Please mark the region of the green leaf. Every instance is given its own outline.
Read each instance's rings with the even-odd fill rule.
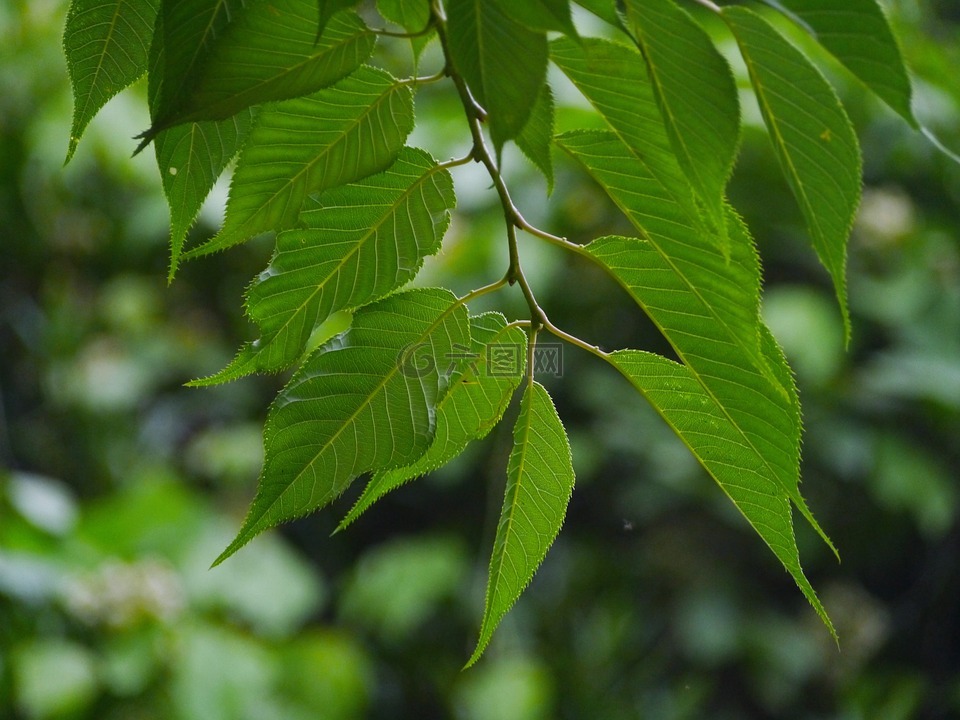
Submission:
[[[899,46],[881,6],[874,0],[845,0],[841,4],[835,0],[764,0],[793,19],[808,31],[853,74],[913,127],[921,128],[911,108],[912,87]]]
[[[315,39],[319,41],[326,29],[328,23],[337,13],[357,6],[360,0],[315,0],[319,14],[315,34]]]
[[[673,202],[691,222],[702,224],[693,191],[678,162],[664,125],[642,57],[635,49],[604,40],[584,38],[578,43],[561,37],[550,44],[551,58],[600,113],[614,132],[631,152],[645,159],[648,171],[653,174],[662,189],[669,194]],[[722,246],[722,241],[704,225],[703,232]]]
[[[467,82],[475,98],[487,110],[491,137],[498,151],[506,141],[516,138],[526,125],[541,87],[545,83],[548,55],[545,33],[529,30],[504,13],[499,3],[488,0],[450,0],[448,4],[448,26],[450,53],[455,67]]]
[[[73,0],[67,15],[63,38],[63,43],[74,100],[73,120],[66,162],[70,161],[88,124],[107,101],[141,76],[147,70],[151,40],[160,0]]]
[[[833,88],[805,56],[755,13],[743,7],[726,7],[722,14],[734,34],[748,68],[753,86],[782,170],[802,211],[817,254],[831,276],[843,316],[847,339],[851,333],[847,304],[845,268],[847,242],[859,202],[861,189],[861,162],[858,142],[850,122]]]
[[[505,496],[491,559],[483,620],[476,649],[468,662],[468,667],[479,659],[499,623],[531,580],[561,528],[574,485],[574,473],[569,443],[562,423],[545,388],[533,381],[525,392],[519,416],[514,429],[514,446],[508,462]]]
[[[202,71],[218,37],[222,35],[232,20],[240,16],[244,10],[244,0],[163,0],[157,21],[157,31],[152,52],[161,64],[152,66],[150,76],[151,119],[154,125],[160,120],[174,114],[182,101],[189,96]],[[138,151],[143,148],[160,129],[152,127],[145,134]]]
[[[759,317],[759,266],[753,244],[744,226],[731,211],[728,219],[729,255],[722,253],[709,238],[703,238],[648,170],[648,160],[633,154],[610,133],[587,132],[559,136],[558,145],[583,164],[642,234],[642,238],[603,237],[587,245],[584,252],[604,266],[644,309],[687,366],[749,442],[756,444],[760,457],[772,458],[768,472],[832,549],[833,545],[813,518],[799,492],[799,455],[800,425],[799,410],[792,381],[779,368],[781,360],[771,355],[763,339],[766,330]]]
[[[623,25],[616,8],[616,0],[575,0],[576,3],[601,19],[618,28],[622,29]]]
[[[252,109],[220,122],[190,123],[174,127],[160,133],[155,140],[155,152],[164,192],[170,208],[171,222],[171,255],[168,279],[172,280],[177,269],[187,233],[198,215],[204,200],[227,165],[240,149],[255,119],[255,114]]]
[[[740,430],[704,388],[690,369],[660,356],[635,350],[622,350],[610,354],[609,361],[639,390],[682,440],[777,556],[834,637],[836,633],[824,608],[801,568],[793,527],[790,500],[768,473],[769,460],[754,444],[746,441]]]
[[[385,19],[402,27],[408,32],[418,32],[425,29],[430,19],[430,0],[377,0],[377,9]]]
[[[520,2],[513,0],[493,0],[501,5],[502,10],[513,19],[519,23],[531,29],[545,31],[554,31],[573,36],[577,35],[571,16],[569,0],[527,0]]]
[[[724,190],[731,173],[739,141],[740,118],[737,88],[730,68],[704,29],[672,0],[626,0],[628,22],[643,55],[669,138],[679,163],[698,195],[709,220],[711,230],[726,242],[725,226]]]
[[[372,53],[376,40],[374,35],[359,18],[352,14],[341,14],[332,19],[317,43],[313,30],[317,21],[317,9],[314,0],[272,0],[251,5],[217,38],[189,92],[178,99],[176,106],[157,116],[145,139],[165,128],[185,122],[225,119],[253,105],[299,97],[332,85],[358,68]]]
[[[552,192],[554,185],[554,176],[551,150],[554,131],[554,122],[555,116],[553,95],[549,85],[545,83],[541,88],[529,120],[520,134],[516,139],[516,144],[527,158],[542,172],[547,182],[548,194]]]
[[[463,452],[469,442],[485,437],[501,419],[523,375],[526,356],[526,334],[518,327],[509,325],[500,313],[486,313],[471,319],[472,344],[466,358],[469,362],[457,369],[452,376],[449,389],[437,406],[437,426],[435,438],[427,452],[415,463],[399,468],[377,472],[368,484],[360,498],[338,527],[338,531],[344,529],[384,495],[413,479],[439,468]],[[499,367],[496,362],[495,353],[505,354],[506,363]]]
[[[381,70],[365,66],[336,85],[306,97],[286,101],[263,109],[242,152],[232,181],[224,224],[219,234],[209,242],[185,254],[185,258],[205,255],[231,246],[263,232],[290,228],[296,225],[301,209],[309,195],[352,182],[384,170],[393,163],[414,123],[412,94],[409,88]]]
[[[261,339],[242,348],[235,361],[217,375],[194,384],[206,385],[228,381],[256,371],[277,371],[290,366],[300,357],[314,328],[331,314],[341,309],[358,307],[382,297],[414,278],[425,257],[438,251],[455,203],[453,184],[448,172],[423,151],[405,147],[395,163],[386,171],[358,182],[326,191],[314,200],[309,200],[301,216],[302,228],[280,233],[270,265],[251,287],[246,301],[248,315],[260,326]]]
[[[221,562],[262,531],[325,506],[341,494],[360,473],[412,463],[427,450],[435,433],[435,406],[447,381],[443,361],[459,346],[470,344],[469,321],[465,307],[446,289],[421,289],[395,294],[357,312],[350,330],[327,343],[305,363],[281,392],[269,411],[264,433],[265,459],[256,496],[240,533],[215,562]]]

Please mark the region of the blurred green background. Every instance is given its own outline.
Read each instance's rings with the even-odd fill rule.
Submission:
[[[174,720],[411,718],[480,720],[748,718],[960,718],[960,169],[827,63],[862,137],[865,157],[865,201],[850,249],[850,292],[855,331],[847,351],[827,279],[806,243],[801,221],[750,106],[731,197],[756,233],[766,267],[765,316],[793,363],[805,406],[804,494],[844,557],[840,565],[806,528],[798,527],[802,558],[841,635],[840,651],[768,550],[652,411],[597,359],[566,347],[563,379],[546,379],[571,436],[579,482],[565,527],[544,565],[474,670],[460,672],[474,642],[510,440],[509,422],[446,469],[390,495],[346,532],[329,536],[356,493],[323,512],[263,536],[214,571],[207,567],[236,531],[256,486],[262,418],[283,377],[252,378],[216,389],[187,390],[184,381],[218,370],[255,330],[240,314],[242,290],[269,258],[269,242],[254,242],[209,261],[190,264],[166,287],[166,210],[149,151],[131,160],[132,136],[147,126],[142,85],[120,96],[95,120],[70,167],[62,168],[72,109],[59,42],[66,6],[62,0],[0,0],[0,717],[19,719]],[[606,347],[663,348],[663,342],[620,290],[584,263],[523,238],[524,267],[556,324]],[[891,6],[918,82],[917,109],[948,145],[960,148],[960,14],[955,3],[899,1]],[[473,167],[455,171],[460,207],[440,257],[430,260],[420,282],[447,284],[462,292],[499,277],[505,265],[501,221],[486,179]],[[557,189],[547,205],[544,184],[524,161],[508,153],[507,168],[515,199],[531,219],[578,242],[627,228],[600,192],[559,156]],[[450,100],[425,91],[418,100],[422,125],[413,138],[443,159],[469,149],[460,114]],[[196,230],[198,238],[215,231],[226,188],[218,187]],[[516,317],[524,311],[520,296],[509,292],[492,300]]]

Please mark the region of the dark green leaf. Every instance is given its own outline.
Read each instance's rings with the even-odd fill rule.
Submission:
[[[516,138],[527,122],[546,75],[548,55],[545,33],[527,29],[504,14],[498,2],[490,0],[451,0],[448,4],[448,27],[450,51],[454,65],[467,82],[476,99],[487,111],[491,137],[498,150],[506,141]]]
[[[514,432],[514,446],[508,462],[505,496],[490,564],[484,614],[477,646],[466,666],[472,665],[482,654],[499,623],[531,580],[561,528],[574,485],[574,473],[569,443],[563,425],[546,390],[539,383],[533,382],[526,389]]]
[[[552,192],[554,184],[553,164],[551,150],[554,131],[554,106],[553,95],[549,85],[545,83],[542,87],[529,119],[523,130],[516,139],[516,144],[524,154],[543,174],[547,181],[548,194]]]
[[[841,3],[835,0],[765,0],[771,5],[781,10],[812,34],[817,40],[870,89],[915,128],[920,129],[911,107],[912,88],[898,44],[881,6],[874,0],[845,0]]]
[[[413,479],[439,468],[463,452],[469,442],[486,436],[500,420],[524,373],[526,354],[526,334],[517,326],[509,326],[500,313],[487,313],[471,318],[472,343],[465,362],[453,374],[449,389],[438,405],[436,435],[428,451],[415,463],[399,468],[376,472],[356,504],[338,526],[338,530],[345,528],[385,494]],[[507,362],[500,368],[496,363],[495,353],[505,354]]]
[[[232,182],[223,228],[212,241],[185,254],[185,258],[208,254],[241,242],[260,233],[294,227],[307,197],[311,194],[352,182],[384,170],[393,163],[413,125],[413,103],[411,90],[381,70],[365,66],[335,86],[306,97],[282,102],[262,110],[242,152]]]
[[[377,39],[354,14],[340,14],[331,21],[317,43],[311,30],[316,21],[315,0],[273,0],[252,5],[225,29],[206,58],[197,80],[190,92],[181,99],[173,113],[157,118],[148,135],[160,129],[185,122],[225,119],[253,105],[299,97],[332,85],[358,68],[372,52]]]
[[[622,22],[618,14],[616,7],[616,0],[574,0],[577,4],[586,9],[598,17],[617,28],[622,28]]]
[[[749,71],[752,83],[782,170],[804,215],[816,252],[832,277],[848,339],[850,331],[845,275],[847,242],[859,202],[861,187],[861,162],[858,142],[850,122],[834,90],[808,59],[759,16],[744,7],[726,7],[723,15],[735,36]]]
[[[66,162],[70,161],[88,124],[107,101],[146,72],[152,35],[160,0],[73,0],[67,15],[63,43],[74,99],[73,119]]]
[[[731,173],[739,139],[740,117],[737,89],[730,68],[705,31],[671,0],[627,0],[626,5],[630,28],[643,54],[670,141],[681,166],[700,198],[714,233],[725,239],[724,189]]]
[[[230,23],[244,12],[244,0],[163,0],[158,17],[157,31],[152,52],[159,60],[160,66],[151,66],[150,81],[151,116],[154,126],[161,119],[172,116],[191,91],[197,81],[218,37],[222,35]],[[141,148],[145,146],[160,128],[152,128],[145,133]]]
[[[309,201],[301,215],[302,228],[279,233],[276,252],[268,268],[252,286],[247,297],[247,313],[260,326],[261,339],[242,348],[235,361],[217,375],[195,384],[212,384],[232,380],[255,371],[277,371],[290,366],[300,357],[315,326],[340,309],[357,307],[376,300],[412,279],[422,264],[423,258],[438,251],[456,201],[450,175],[422,150],[405,148],[389,170],[354,183],[330,190]]]
[[[521,2],[514,0],[491,0],[500,4],[503,11],[519,23],[534,30],[555,31],[573,36],[577,35],[571,16],[569,0],[525,0]]]
[[[435,408],[446,382],[444,361],[460,346],[470,346],[469,320],[465,309],[448,290],[422,289],[396,294],[356,312],[351,329],[326,344],[305,363],[279,395],[270,410],[264,432],[265,458],[257,494],[240,533],[215,562],[220,563],[259,533],[275,525],[323,507],[339,496],[360,473],[409,464],[426,452],[435,434]]]
[[[377,0],[377,7],[381,15],[386,19],[402,27],[408,32],[418,32],[425,29],[430,19],[430,0]]]

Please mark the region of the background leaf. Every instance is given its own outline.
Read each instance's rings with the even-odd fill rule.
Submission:
[[[450,52],[454,65],[467,82],[475,98],[487,110],[491,137],[498,151],[506,141],[516,138],[526,124],[546,75],[548,56],[546,34],[528,29],[504,13],[499,3],[491,0],[451,0],[448,4],[448,28]]]
[[[73,0],[67,15],[63,38],[63,45],[74,98],[73,120],[66,162],[70,161],[88,124],[107,101],[141,76],[147,69],[151,40],[160,0]]]
[[[748,9],[741,7],[726,7],[723,15],[734,34],[748,68],[753,86],[782,170],[803,213],[816,252],[831,276],[849,340],[850,325],[846,291],[846,245],[859,202],[861,189],[861,162],[858,142],[848,117],[833,89],[811,62],[764,20]]]
[[[545,388],[537,382],[531,382],[526,389],[514,432],[514,445],[508,462],[505,495],[490,565],[484,614],[477,646],[466,666],[471,665],[479,659],[499,623],[531,580],[561,528],[574,485],[574,473],[569,443],[561,421]]]
[[[912,88],[900,49],[882,8],[875,0],[849,0],[839,3],[834,0],[765,0],[782,11],[811,33],[817,40],[861,81],[913,127],[919,130],[919,124],[911,108]]]
[[[504,317],[498,313],[485,313],[470,319],[472,343],[464,362],[459,364],[451,379],[450,387],[437,406],[437,426],[435,438],[426,453],[416,462],[407,466],[376,472],[355,505],[339,524],[338,530],[344,529],[385,494],[411,480],[441,467],[464,451],[469,442],[485,437],[501,419],[524,373],[527,347],[526,333],[518,327],[508,326]],[[493,353],[504,352],[509,359],[505,367],[497,367]]]
[[[469,320],[465,309],[448,290],[419,289],[393,295],[356,313],[350,330],[331,341],[309,359],[278,396],[270,410],[264,432],[265,458],[257,493],[240,533],[215,562],[221,562],[263,530],[320,508],[337,498],[362,472],[408,464],[425,452],[435,433],[435,407],[445,383],[445,361],[458,345],[470,346]]]
[[[729,66],[702,27],[672,0],[626,0],[628,24],[643,53],[654,92],[670,140],[678,161],[700,199],[713,231],[726,242],[726,225],[724,191],[731,172],[739,141],[740,117],[737,89]]]
[[[200,384],[210,384],[231,380],[256,371],[277,371],[290,366],[300,357],[315,326],[340,309],[359,307],[383,296],[415,277],[424,258],[438,251],[456,201],[451,177],[423,150],[404,148],[395,163],[386,171],[355,183],[330,190],[309,201],[301,215],[302,228],[280,233],[270,265],[248,291],[247,314],[259,325],[262,338],[243,347],[232,365]]]
[[[260,233],[294,227],[308,195],[345,184],[384,170],[393,163],[414,123],[412,91],[381,70],[366,66],[334,86],[305,97],[286,101],[262,110],[241,155],[231,185],[224,224],[219,234],[208,243],[188,253],[185,257],[208,254],[241,242]]]

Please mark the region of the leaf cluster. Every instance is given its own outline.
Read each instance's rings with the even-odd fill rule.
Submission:
[[[73,0],[63,39],[76,103],[68,160],[90,120],[110,97],[146,73],[151,119],[137,150],[152,144],[171,214],[170,277],[185,260],[213,254],[269,232],[275,236],[274,256],[246,293],[246,311],[261,333],[221,372],[194,384],[215,384],[258,372],[293,372],[267,414],[259,488],[238,536],[216,561],[221,562],[262,531],[331,504],[364,474],[370,480],[340,528],[353,522],[384,494],[448,462],[500,423],[514,394],[520,394],[501,514],[491,557],[485,609],[473,663],[540,565],[563,523],[575,480],[569,442],[549,394],[536,379],[538,336],[550,333],[608,363],[657,410],[778,558],[832,633],[831,622],[801,568],[792,520],[795,507],[832,549],[799,491],[800,407],[790,368],[760,314],[761,269],[753,238],[724,195],[738,152],[741,121],[738,86],[717,37],[732,38],[739,51],[781,169],[807,224],[812,247],[832,280],[848,336],[845,247],[861,193],[859,144],[842,103],[812,56],[828,53],[915,128],[910,83],[893,34],[876,0],[770,0],[771,14],[748,6],[664,0],[569,0],[377,0],[375,11],[354,0]],[[631,348],[605,351],[556,327],[538,301],[521,263],[520,237],[550,244],[603,269],[657,326],[678,359]],[[485,167],[504,213],[509,262],[502,277],[459,298],[444,288],[407,288],[426,258],[440,250],[456,201],[451,171],[472,161]],[[508,143],[515,143],[553,186],[555,149],[564,153],[600,186],[629,221],[633,233],[577,244],[528,223],[512,200],[499,160]],[[406,142],[416,123],[414,96],[426,84],[442,85],[460,101],[469,155],[442,163]],[[444,62],[434,75],[398,78],[372,61],[377,43],[411,43],[414,72],[427,43],[437,42]],[[552,62],[592,106],[598,124],[556,135],[558,109],[547,75]],[[223,226],[212,239],[187,248],[187,234],[214,182],[234,162]],[[530,315],[511,321],[498,312],[471,315],[469,302],[510,285],[520,286]],[[313,339],[335,314],[349,313],[349,328],[313,348]],[[591,12],[609,25],[607,37],[586,36],[574,20]],[[792,20],[820,47],[796,46],[780,30]]]

